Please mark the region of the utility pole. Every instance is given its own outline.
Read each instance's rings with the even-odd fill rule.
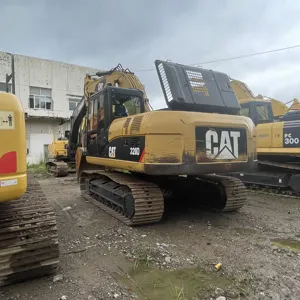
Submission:
[[[12,79],[12,94],[15,94],[15,70],[14,59],[14,55],[9,53],[11,57],[11,74],[6,74],[6,92],[9,92],[9,83]]]

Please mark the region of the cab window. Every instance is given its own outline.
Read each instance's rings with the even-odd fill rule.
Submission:
[[[141,108],[142,104],[141,103],[143,100],[139,97],[129,95],[115,94],[114,95],[114,96],[112,104],[112,110],[114,118],[125,117],[135,115],[141,113]]]
[[[258,105],[256,106],[256,110],[257,120],[260,121],[267,121],[271,119],[269,112],[269,108],[268,105],[267,105],[261,104],[263,105]]]
[[[241,115],[247,117],[249,117],[249,111],[250,111],[249,107],[242,107],[241,110]]]

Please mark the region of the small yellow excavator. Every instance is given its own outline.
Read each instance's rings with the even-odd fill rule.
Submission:
[[[6,285],[51,274],[57,269],[59,257],[58,237],[55,213],[51,205],[47,200],[38,182],[31,174],[27,174],[26,159],[26,148],[25,121],[24,112],[20,101],[13,94],[0,92],[0,211],[0,286]]]
[[[227,74],[163,61],[156,61],[155,63],[166,102],[167,108],[155,111],[151,108],[143,86],[130,70],[114,70],[99,73],[86,79],[84,99],[75,109],[71,121],[68,148],[69,153],[76,153],[76,169],[83,197],[129,226],[160,222],[164,211],[165,197],[184,199],[184,205],[188,205],[186,201],[195,200],[204,206],[221,211],[237,211],[244,205],[246,200],[246,190],[242,182],[234,177],[218,175],[232,171],[252,170],[256,168],[256,151],[254,139],[255,128],[250,118],[240,116],[240,106],[232,89]]]
[[[256,126],[258,166],[260,168],[254,172],[246,172],[231,174],[242,180],[246,184],[259,187],[263,187],[290,195],[300,193],[300,118],[299,101],[295,98],[291,107],[289,108],[284,104],[277,100],[270,98],[259,96],[255,97],[252,92],[245,83],[234,79],[231,84],[241,105],[241,111],[243,115],[251,118]]]
[[[67,150],[68,148],[68,139],[66,136],[66,132],[64,137],[61,137],[55,140],[54,138],[53,142],[48,146],[48,157],[46,163],[46,167],[48,172],[53,174],[57,177],[62,177],[66,176],[70,173],[76,173],[75,159],[69,155]]]

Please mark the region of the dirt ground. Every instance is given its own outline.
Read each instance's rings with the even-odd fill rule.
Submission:
[[[79,191],[79,187],[73,176],[65,178],[41,178],[40,182],[47,197],[55,207],[58,222],[61,256],[59,269],[56,275],[3,288],[0,292],[0,299],[49,300],[63,299],[67,300],[134,299],[175,299],[179,300],[188,299],[300,299],[300,200],[249,192],[248,202],[239,212],[223,214],[205,211],[193,208],[171,207],[165,219],[159,224],[134,228],[129,228],[82,198]],[[223,264],[218,272],[215,267],[219,263]]]

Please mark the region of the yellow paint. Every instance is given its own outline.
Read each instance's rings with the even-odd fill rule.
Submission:
[[[287,106],[282,102],[272,98],[270,99],[274,116],[275,117],[282,116],[289,110]]]
[[[6,153],[13,151],[17,151],[17,172],[13,174],[0,174],[0,181],[3,182],[9,180],[17,180],[17,184],[15,185],[4,186],[0,187],[0,202],[16,199],[22,196],[25,192],[27,187],[26,162],[26,146],[25,121],[24,112],[21,103],[17,97],[12,94],[6,93],[0,93],[0,112],[6,112],[1,114],[2,117],[8,117],[8,114],[12,113],[13,117],[13,124],[14,130],[7,128],[0,131],[0,158]]]
[[[55,140],[49,145],[48,146],[49,158],[55,158],[59,156],[67,156],[67,149],[65,148],[68,143],[68,140]]]
[[[11,130],[15,129],[14,111],[8,111],[0,110],[0,130]]]
[[[115,86],[124,88],[128,88],[137,89],[143,92],[144,96],[145,106],[145,111],[152,111],[151,107],[149,106],[149,102],[144,85],[141,82],[138,77],[131,72],[127,70],[121,71],[115,71],[112,73],[101,77],[95,78],[90,77],[92,76],[86,75],[84,82],[84,92],[85,102],[93,94],[105,87],[109,83]]]
[[[144,171],[144,164],[136,162],[132,162],[128,161],[113,159],[101,158],[88,156],[87,155],[86,160],[89,164],[95,165],[104,166],[111,168],[116,168],[116,166],[120,169],[124,170],[141,172],[142,174]]]
[[[293,101],[293,103],[289,109],[289,111],[291,111],[300,110],[300,103],[298,99],[296,98],[294,98]]]
[[[283,147],[283,130],[284,122],[272,122],[274,123],[258,124],[256,127],[256,137],[257,151],[257,155],[268,155],[266,154],[275,155],[300,155],[300,148],[291,148]]]
[[[247,84],[241,81],[237,80],[231,80],[231,85],[235,93],[237,98],[240,103],[245,103],[250,101],[271,102],[272,109],[273,111],[274,117],[282,116],[283,115],[289,110],[287,106],[282,102],[273,98],[266,97],[268,98],[267,100],[261,95],[254,96],[253,92],[251,90],[247,85]]]
[[[94,77],[87,75],[84,82],[84,97],[86,105],[91,95],[102,89],[109,83],[113,86],[117,86],[123,88],[131,88],[141,90],[144,94],[145,109],[146,113],[141,114],[137,113],[132,113],[129,117],[116,119],[112,123],[109,129],[108,139],[110,143],[113,139],[125,136],[146,136],[145,154],[141,162],[134,162],[117,160],[113,158],[97,158],[83,155],[85,149],[77,149],[76,158],[76,168],[79,173],[85,163],[89,164],[140,172],[144,172],[145,166],[157,164],[162,165],[180,165],[188,157],[196,159],[203,155],[203,153],[196,153],[195,126],[223,127],[234,128],[245,128],[247,135],[247,155],[242,155],[236,160],[209,160],[203,163],[226,165],[243,162],[256,159],[255,137],[255,130],[254,125],[250,119],[242,116],[232,116],[220,114],[216,114],[176,111],[153,111],[149,105],[144,86],[134,74],[123,70],[124,71],[115,71],[100,77]],[[93,120],[93,114],[90,110],[88,118]],[[86,118],[84,118],[81,124],[81,129],[86,123]],[[96,110],[100,109],[96,105]]]
[[[196,153],[195,128],[198,126],[240,128],[245,128],[247,133],[247,147],[248,156],[240,156],[238,160],[230,161],[231,164],[238,163],[242,161],[247,162],[249,158],[255,157],[254,125],[250,119],[242,116],[237,116],[233,117],[228,115],[177,111],[154,111],[143,114],[140,114],[129,117],[130,121],[126,130],[126,120],[129,118],[122,118],[114,120],[110,126],[108,139],[110,143],[114,139],[123,136],[137,135],[146,136],[146,140],[144,160],[140,162],[134,162],[103,158],[98,158],[87,156],[86,159],[88,163],[101,166],[116,167],[125,170],[143,172],[146,165],[158,164],[175,165],[180,165],[183,161],[183,156],[197,157],[201,153]],[[221,164],[226,164],[229,160],[208,160],[200,163]],[[140,123],[140,127],[136,126]]]
[[[300,155],[300,148],[283,148],[283,128],[284,122],[271,122],[273,123],[258,124],[256,127],[256,133],[257,155]],[[288,111],[296,110],[300,109],[300,105],[298,100],[295,98],[293,104],[290,109],[283,103],[277,100],[272,98],[264,99],[262,95],[254,96],[252,92],[245,83],[237,80],[233,80],[231,84],[236,95],[240,103],[246,103],[256,101],[264,102],[269,103],[271,102],[273,113],[275,117],[284,115]],[[243,113],[247,113],[244,110]]]

